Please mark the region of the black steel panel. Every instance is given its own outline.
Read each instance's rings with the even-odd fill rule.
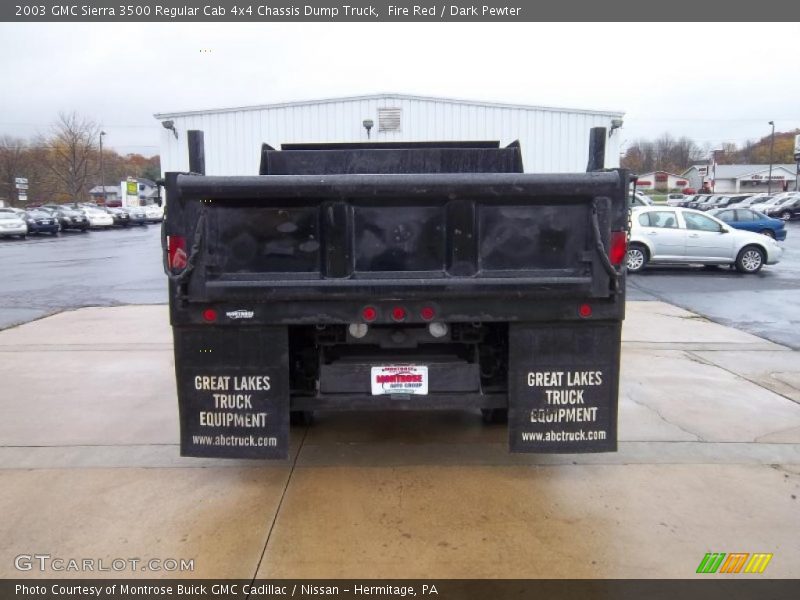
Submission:
[[[523,205],[511,206],[479,205],[479,232],[480,266],[482,271],[499,271],[555,269],[567,269],[577,274],[584,270],[583,254],[587,247],[588,204],[564,203],[554,198],[550,202],[534,207]]]
[[[444,267],[444,209],[439,206],[428,207],[364,206],[354,206],[355,271],[442,271]]]
[[[344,142],[322,143],[281,143],[281,150],[342,150],[365,149],[375,150],[388,149],[429,149],[433,148],[468,149],[496,149],[500,147],[499,141],[445,141],[429,141],[375,142]],[[269,150],[275,150],[265,144]]]
[[[371,362],[361,362],[343,361],[320,367],[320,392],[324,394],[331,393],[371,394],[371,367],[376,366],[409,363],[408,359],[401,361],[382,360],[377,359]],[[479,366],[462,361],[437,362],[427,360],[423,355],[410,362],[428,368],[429,393],[479,392],[480,388],[480,379]]]
[[[509,173],[522,172],[521,149],[517,146],[499,149],[497,143],[455,143],[394,144],[356,144],[284,145],[281,151],[262,148],[260,175],[385,174],[436,173]]]
[[[528,453],[576,453],[617,451],[617,396],[618,392],[621,322],[584,323],[551,325],[521,323],[509,325],[509,444],[511,452]]]
[[[289,413],[288,335],[286,327],[274,327],[223,329],[211,326],[203,328],[174,327],[175,359],[181,429],[181,455],[200,457],[264,458],[279,459],[288,457]]]
[[[476,232],[475,209],[475,202],[467,200],[453,200],[447,204],[447,238],[446,242],[448,263],[446,269],[449,275],[469,277],[475,275],[478,270],[478,236]]]
[[[363,394],[356,395],[350,394],[321,394],[315,397],[296,397],[292,399],[292,410],[391,410],[395,411],[414,410],[456,410],[486,408],[505,408],[507,404],[506,394],[481,394],[469,393],[449,394],[435,393],[427,395],[394,395],[374,396]]]
[[[308,273],[320,271],[321,238],[319,228],[319,210],[318,206],[281,208],[263,206],[246,208],[232,207],[220,207],[211,211],[214,221],[209,249],[214,254],[219,271],[225,273],[256,273],[263,272],[290,273]]]

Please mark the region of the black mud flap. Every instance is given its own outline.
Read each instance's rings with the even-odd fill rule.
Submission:
[[[289,394],[288,333],[286,327],[224,328],[210,327],[174,327],[181,437],[181,455],[195,457],[288,459],[289,434]]]
[[[621,322],[581,323],[571,324],[511,324],[509,334],[509,449],[516,453],[580,453],[617,451],[617,418]]]

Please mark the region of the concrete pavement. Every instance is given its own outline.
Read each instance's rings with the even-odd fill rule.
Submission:
[[[193,558],[194,571],[137,573],[141,576],[224,577],[691,577],[705,552],[772,552],[775,556],[763,576],[800,577],[800,354],[661,302],[630,302],[624,329],[619,453],[590,455],[509,455],[504,426],[483,427],[478,416],[466,413],[322,414],[310,430],[293,429],[290,460],[271,463],[180,458],[170,335],[166,306],[140,306],[79,309],[0,332],[0,540],[0,577],[86,576],[82,573],[18,572],[13,557],[36,552],[64,558]],[[102,576],[132,576],[125,571]]]

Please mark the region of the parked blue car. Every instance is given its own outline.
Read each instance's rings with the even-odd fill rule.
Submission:
[[[784,241],[787,235],[784,220],[769,217],[759,212],[746,208],[722,208],[720,209],[712,209],[708,213],[735,228],[750,231],[767,235],[778,241]]]

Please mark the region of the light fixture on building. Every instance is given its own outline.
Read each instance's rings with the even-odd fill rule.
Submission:
[[[620,129],[623,125],[623,120],[621,119],[616,118],[611,120],[611,125],[608,136],[611,137],[611,136],[616,129]]]
[[[362,122],[363,127],[365,128],[367,133],[368,139],[370,139],[370,132],[374,125],[374,123],[372,119],[364,119]]]
[[[178,133],[172,120],[167,120],[162,122],[162,126],[166,129],[172,131],[174,134],[176,139],[178,139]]]

